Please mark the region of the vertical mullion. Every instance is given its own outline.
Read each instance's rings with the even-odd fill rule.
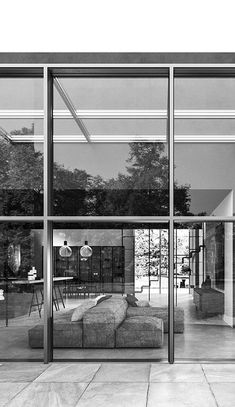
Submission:
[[[169,69],[169,82],[168,105],[168,136],[169,172],[169,212],[170,216],[169,229],[169,267],[168,290],[168,360],[170,364],[174,363],[174,217],[174,151],[174,68],[171,66]]]
[[[48,67],[44,67],[44,240],[43,238],[44,246],[43,268],[44,286],[44,363],[49,363],[53,358],[53,315],[52,296],[53,282],[52,278],[53,264],[53,247],[52,222],[47,219],[52,213],[51,209],[52,207],[52,182],[53,160],[53,141],[52,122],[53,114],[52,97],[53,85],[52,78]]]

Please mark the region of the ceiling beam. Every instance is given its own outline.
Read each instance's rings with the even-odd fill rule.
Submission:
[[[54,80],[54,84],[59,94],[63,100],[66,106],[67,107],[78,126],[81,131],[86,139],[89,144],[91,142],[89,133],[87,129],[82,120],[78,118],[76,110],[73,104],[68,95],[62,86],[59,80],[55,76]]]

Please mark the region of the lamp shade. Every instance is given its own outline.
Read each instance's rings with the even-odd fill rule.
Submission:
[[[87,258],[91,257],[93,252],[92,248],[88,245],[88,241],[85,241],[85,245],[81,247],[80,251],[80,255],[85,258]]]
[[[70,257],[72,254],[72,249],[67,245],[67,241],[64,241],[64,245],[60,247],[59,252],[60,256],[63,257]]]
[[[4,290],[2,289],[0,289],[0,301],[4,300],[5,299],[4,294]]]

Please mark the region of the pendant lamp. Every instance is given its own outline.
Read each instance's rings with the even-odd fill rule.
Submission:
[[[91,247],[88,245],[88,241],[85,241],[85,244],[81,247],[80,251],[80,255],[84,258],[88,258],[92,256],[93,251]]]
[[[63,257],[70,257],[72,254],[72,249],[68,246],[67,241],[64,241],[64,245],[60,247],[59,252],[60,256]]]
[[[4,300],[5,299],[4,294],[4,290],[2,289],[0,289],[0,301]]]

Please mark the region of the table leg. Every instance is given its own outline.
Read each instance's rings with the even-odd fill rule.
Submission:
[[[56,311],[60,310],[59,309],[59,303],[55,287],[54,285],[53,290],[53,302],[55,306]]]
[[[62,303],[64,309],[65,307],[64,300],[63,299],[63,295],[61,291],[60,287],[58,284],[57,288],[55,285],[55,289],[56,291],[56,287],[58,292],[58,297],[59,297]]]

